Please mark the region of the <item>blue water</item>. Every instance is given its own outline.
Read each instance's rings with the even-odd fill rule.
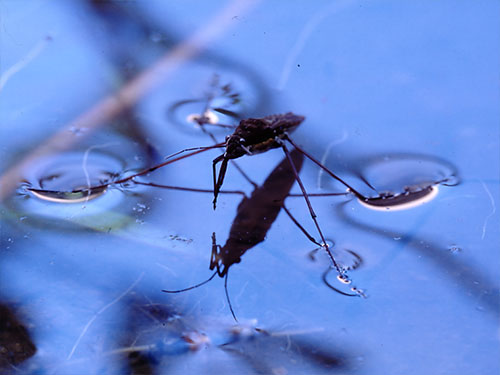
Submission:
[[[446,1],[425,3],[389,1],[252,2],[253,6],[229,17],[220,34],[204,44],[206,51],[181,61],[159,85],[142,96],[130,111],[93,129],[69,123],[212,21],[230,2],[175,1],[111,2],[100,8],[97,1],[1,1],[0,175],[4,175],[61,129],[68,136],[58,152],[36,157],[14,182],[15,191],[2,179],[0,259],[0,304],[16,314],[36,348],[35,355],[2,368],[5,373],[40,374],[105,374],[136,373],[217,373],[498,374],[500,295],[499,215],[496,208],[500,199],[499,2]],[[455,173],[461,182],[456,186],[439,185],[437,198],[413,209],[391,212],[369,210],[350,196],[310,197],[324,236],[334,242],[333,254],[349,264],[348,249],[363,259],[361,265],[347,274],[367,298],[344,296],[328,288],[320,278],[331,263],[323,249],[312,260],[309,253],[316,248],[282,210],[263,241],[246,252],[228,275],[228,291],[238,323],[233,319],[225,295],[223,279],[217,277],[202,287],[179,294],[162,293],[162,289],[183,289],[207,279],[213,273],[209,269],[213,232],[219,245],[226,242],[242,195],[220,195],[216,211],[212,210],[212,194],[170,190],[132,184],[110,187],[104,195],[77,203],[53,202],[35,197],[26,187],[66,191],[141,170],[184,148],[214,144],[187,116],[204,110],[203,100],[181,105],[184,100],[203,99],[212,90],[215,73],[220,85],[228,84],[241,101],[233,104],[220,97],[213,102],[250,118],[291,111],[307,118],[291,137],[309,153],[366,194],[374,192],[360,179],[363,175],[378,191],[403,188],[405,184],[432,182]],[[212,162],[222,151],[211,150],[159,169],[139,181],[203,189],[212,189]],[[261,184],[284,157],[279,149],[239,159],[238,164],[255,183]],[[300,174],[309,193],[342,192],[346,189],[306,160]],[[312,236],[319,237],[302,197],[289,197],[285,205]],[[230,164],[223,188],[252,194],[253,186]],[[330,272],[328,282],[346,291]],[[238,121],[218,113],[220,120],[232,124]],[[214,129],[220,142],[228,129]]]

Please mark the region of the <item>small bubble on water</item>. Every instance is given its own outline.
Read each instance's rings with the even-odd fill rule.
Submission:
[[[352,287],[351,290],[353,292],[361,297],[365,299],[367,298],[367,296],[364,290],[356,288],[357,287]]]
[[[462,250],[462,248],[455,244],[451,244],[453,245],[448,246],[448,250],[452,253],[457,254],[455,253],[460,253]]]
[[[29,191],[30,188],[32,188],[32,184],[31,184],[27,182],[22,182],[19,186],[16,191],[16,194],[21,196],[28,197],[30,196]]]
[[[329,239],[325,239],[325,242],[327,242],[322,244],[324,247],[326,243],[326,245],[327,245],[329,249],[331,249],[335,246],[335,242],[333,240]]]
[[[217,115],[212,111],[207,111],[203,114],[189,114],[186,118],[187,121],[192,123],[199,124],[204,123],[215,124],[219,122],[219,119]]]
[[[86,130],[86,128],[74,127],[72,127],[68,130],[72,133],[77,136],[81,136]]]
[[[146,213],[144,212],[150,208],[144,204],[140,203],[137,203],[136,206],[133,207],[132,210],[137,212],[140,213]]]
[[[351,281],[347,275],[343,274],[339,274],[337,277],[337,278],[341,283],[346,284],[350,284],[351,282]]]
[[[283,367],[277,367],[270,370],[272,371],[272,375],[284,375],[288,374],[288,371]],[[284,351],[286,351],[286,349],[284,348],[281,349]]]
[[[150,34],[150,38],[153,43],[158,43],[164,40],[163,34],[157,31],[155,31]]]
[[[25,216],[23,216],[19,218],[19,221],[23,221],[27,219],[29,217]]]
[[[400,239],[403,238],[399,236],[397,237],[392,238],[396,241],[402,240]]]

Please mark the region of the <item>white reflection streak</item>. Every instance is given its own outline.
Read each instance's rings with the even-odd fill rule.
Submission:
[[[6,84],[10,79],[13,76],[23,69],[43,51],[47,45],[52,39],[50,36],[48,36],[38,43],[28,52],[26,56],[22,58],[19,62],[16,63],[0,75],[0,92]]]
[[[156,262],[156,266],[157,264],[158,266],[172,274],[172,275],[176,277],[177,275],[172,269],[160,263]]]
[[[84,202],[85,205],[89,200],[90,198],[90,191],[91,187],[90,178],[87,167],[88,156],[89,156],[91,150],[95,149],[108,147],[111,146],[119,144],[115,142],[112,143],[108,143],[101,145],[95,145],[90,147],[85,151],[82,162],[82,167],[86,180],[88,190],[89,188],[89,193],[88,193]]]
[[[334,146],[342,143],[346,140],[348,136],[348,132],[344,129],[342,136],[340,139],[333,141],[328,145],[321,159],[321,165],[325,165],[327,159],[331,149]],[[321,190],[321,183],[322,177],[325,173],[323,169],[321,168],[320,168],[318,173],[317,182],[317,188]]]
[[[480,181],[488,196],[490,200],[492,208],[492,210],[489,215],[486,216],[482,229],[482,234],[481,239],[484,240],[486,232],[487,223],[490,218],[496,213],[496,207],[494,199],[490,191],[484,181],[480,180]]]
[[[298,56],[302,51],[306,42],[314,31],[324,19],[342,10],[355,2],[352,0],[346,0],[342,1],[336,2],[330,4],[314,14],[312,18],[308,21],[300,33],[296,43],[293,46],[286,59],[277,88],[279,91],[283,90],[289,79],[291,73],[292,67]]]
[[[238,304],[238,302],[242,296],[243,296],[246,289],[249,284],[249,280],[248,282],[247,280],[241,288],[239,292],[233,299],[234,302]]]
[[[85,326],[77,339],[70,352],[67,358],[67,361],[71,359],[75,351],[81,340],[97,317],[128,294],[140,281],[144,275],[143,271],[139,276],[125,291],[112,301],[99,310],[89,321]]]

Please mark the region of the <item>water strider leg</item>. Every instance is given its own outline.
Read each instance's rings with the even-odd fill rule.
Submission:
[[[342,179],[336,175],[323,165],[316,159],[309,154],[304,150],[297,145],[288,135],[285,135],[285,139],[291,143],[296,149],[308,158],[322,169],[332,177],[343,184],[345,186],[359,199],[363,200],[367,200],[367,197],[360,193],[346,182]]]
[[[120,179],[108,182],[101,183],[100,185],[87,187],[89,188],[67,191],[54,191],[41,189],[31,188],[26,189],[29,191],[43,193],[69,193],[80,192],[93,191],[101,189],[105,189],[112,185],[116,185],[124,183],[132,180],[136,177],[142,176],[152,172],[158,169],[167,165],[183,159],[212,149],[224,147],[226,143],[220,143],[212,146],[188,148],[184,149],[166,157],[168,159],[170,159],[140,171],[136,173]],[[171,158],[181,154],[188,151],[194,151],[187,154],[172,159]]]
[[[221,186],[222,186],[227,169],[227,166],[229,159],[226,158],[224,154],[220,156],[213,160],[213,168],[214,190],[214,195],[213,206],[214,210],[216,209],[216,205],[217,199]],[[222,161],[217,180],[216,179],[216,165],[221,159]]]
[[[288,209],[283,203],[282,207],[283,209],[292,221],[302,232],[310,241],[319,246],[322,247],[322,245],[313,237],[307,231],[298,221],[291,213]]]
[[[307,205],[311,216],[319,234],[323,245],[321,245],[326,251],[331,260],[333,265],[337,271],[339,276],[343,280],[347,279],[344,273],[337,263],[330,250],[318,223],[317,216],[314,211],[309,199],[308,195],[302,182],[298,174],[295,166],[291,158],[290,153],[288,149],[283,142],[281,146],[291,166],[295,176],[295,178],[302,192]],[[300,152],[302,150],[296,149]]]
[[[330,267],[323,273],[322,278],[322,279],[325,285],[331,289],[342,295],[346,296],[350,296],[355,297],[361,294],[357,293],[347,293],[340,290],[330,284],[327,278],[328,273],[333,269]]]
[[[179,151],[166,157],[166,161],[148,168],[135,174],[119,180],[111,182],[114,184],[119,184],[130,180],[134,178],[154,171],[155,170],[167,165],[189,157],[215,148],[220,148],[225,146],[225,143],[220,143],[212,146],[202,147],[187,148]],[[171,159],[171,158],[188,151],[195,151],[188,154],[176,157],[177,158]]]
[[[213,160],[212,166],[213,182],[213,189],[214,197],[217,187],[217,176],[216,165],[221,161],[224,159],[224,155],[221,155],[219,156]]]
[[[177,186],[167,185],[150,182],[142,182],[133,180],[134,184],[156,187],[166,189],[182,191],[196,192],[203,193],[209,193],[213,194],[213,189],[209,189],[193,188]],[[220,190],[218,194],[236,194],[246,196],[246,195],[243,191],[235,190]]]
[[[142,182],[133,180],[135,184],[155,187],[173,190],[193,192],[206,193],[213,193],[213,189],[208,189],[192,188],[159,184],[151,182]],[[302,232],[311,242],[321,247],[323,246],[311,235],[307,231],[292,214],[288,208],[283,203],[282,208],[292,221]],[[243,191],[235,190],[220,190],[218,194],[237,194],[246,197],[246,195]],[[303,197],[303,194],[297,194],[292,196],[298,196]],[[340,195],[345,195],[345,193],[341,193]],[[339,194],[333,193],[337,196]]]

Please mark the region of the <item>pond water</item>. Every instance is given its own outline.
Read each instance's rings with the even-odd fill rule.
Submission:
[[[321,1],[314,2],[204,1],[15,1],[1,1],[0,160],[1,237],[0,242],[0,366],[2,374],[234,374],[498,374],[500,294],[499,216],[496,207],[500,197],[499,2],[478,2]],[[306,117],[289,136],[306,156],[287,146],[318,221],[316,226],[283,149],[249,152],[229,164],[214,211],[213,161],[225,152],[223,148],[195,149],[223,142],[241,120],[289,112]],[[312,157],[350,186],[350,190],[314,163]]]

